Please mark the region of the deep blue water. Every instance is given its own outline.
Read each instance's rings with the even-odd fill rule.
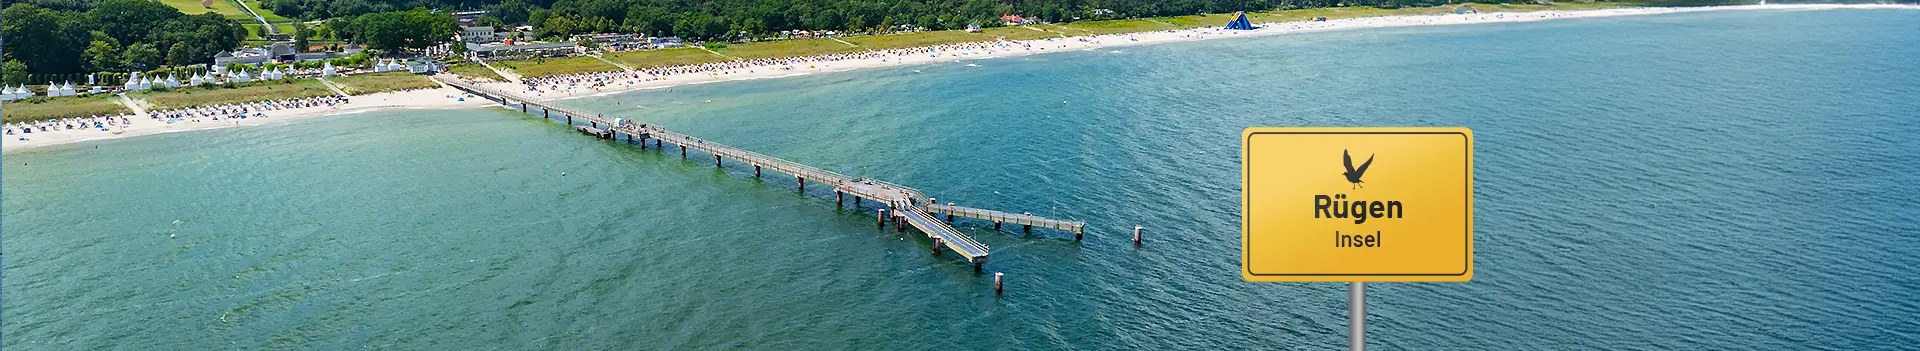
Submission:
[[[22,349],[160,348],[595,349],[713,348],[788,349],[1330,349],[1345,344],[1345,285],[1248,283],[1239,279],[1238,137],[1249,126],[1467,126],[1476,139],[1476,276],[1471,283],[1370,284],[1369,343],[1382,349],[1897,349],[1920,343],[1920,256],[1920,69],[1920,10],[1730,12],[1338,32],[1146,46],[694,86],[573,100],[569,104],[649,122],[788,159],[915,186],[945,201],[1089,221],[1086,241],[1046,229],[1025,233],[962,220],[962,228],[996,249],[983,274],[949,255],[932,257],[922,236],[874,229],[870,210],[836,210],[826,188],[795,193],[791,178],[733,168],[581,137],[562,125],[496,109],[378,112],[270,126],[161,135],[12,152],[5,155],[2,345]],[[1008,272],[1007,295],[993,297],[990,272]],[[1134,225],[1150,228],[1147,246],[1129,245]]]

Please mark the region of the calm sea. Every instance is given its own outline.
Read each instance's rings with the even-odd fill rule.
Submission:
[[[1467,126],[1477,134],[1477,273],[1472,283],[1372,284],[1368,339],[1375,348],[1509,350],[1618,348],[1841,349],[1906,348],[1920,338],[1920,67],[1920,10],[1707,13],[1486,25],[1367,30],[1133,47],[696,86],[577,99],[569,103],[836,170],[909,184],[945,201],[1089,221],[1086,241],[1058,231],[992,230],[990,223],[961,221],[961,228],[996,250],[983,274],[951,255],[931,256],[924,236],[875,229],[871,209],[836,209],[825,186],[797,193],[789,176],[752,177],[752,171],[582,137],[558,123],[497,109],[374,112],[261,127],[178,133],[6,153],[0,344],[9,349],[964,349],[1330,349],[1346,343],[1344,284],[1249,284],[1239,278],[1239,132],[1247,126]],[[1007,272],[1006,296],[993,296],[991,272]],[[1129,245],[1135,224],[1149,228],[1145,247]]]

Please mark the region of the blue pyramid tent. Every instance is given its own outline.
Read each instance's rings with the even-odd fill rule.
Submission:
[[[1226,29],[1244,30],[1251,30],[1255,28],[1250,22],[1244,13],[1245,12],[1236,12],[1232,17],[1232,18],[1225,26]]]

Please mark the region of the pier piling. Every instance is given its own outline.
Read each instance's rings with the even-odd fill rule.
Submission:
[[[755,177],[760,179],[761,175],[761,166],[757,165],[754,166],[755,172]]]
[[[722,157],[718,155],[714,155],[715,163],[715,165],[718,169],[718,167],[722,167]]]
[[[997,297],[1003,293],[1003,280],[1004,272],[996,272],[994,276],[994,291]]]
[[[877,227],[884,229],[886,225],[887,213],[887,209],[884,208],[876,209],[877,213]]]

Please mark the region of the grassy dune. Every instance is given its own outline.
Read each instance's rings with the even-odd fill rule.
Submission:
[[[949,30],[950,31],[931,31],[855,37],[843,38],[843,40],[859,45],[864,49],[875,50],[882,50],[899,48],[916,47],[956,43],[995,41],[999,37],[985,32],[979,33],[973,33]],[[1018,29],[1037,34],[1045,33],[1022,29]]]
[[[439,88],[439,84],[422,75],[414,74],[410,72],[384,72],[380,73],[360,74],[349,76],[327,78],[350,95],[362,95],[374,93],[396,91],[431,88]]]
[[[118,103],[118,95],[104,95],[78,97],[41,98],[11,101],[0,103],[0,118],[7,122],[26,122],[60,118],[130,113],[133,111]]]
[[[1025,26],[1017,26],[1015,27],[1003,27],[985,28],[982,32],[988,35],[1000,37],[1009,40],[1027,40],[1053,38],[1063,37],[1063,33],[1052,32],[1040,28]]]
[[[493,65],[500,68],[512,70],[525,78],[534,78],[579,73],[617,71],[619,68],[592,57],[566,57],[564,58],[546,58],[524,61],[493,62]]]
[[[337,95],[322,83],[313,79],[292,79],[294,80],[244,83],[232,88],[215,87],[211,88],[197,87],[189,87],[169,90],[164,92],[146,91],[131,93],[131,97],[145,100],[155,109],[169,109],[220,104],[225,104],[294,98]]]
[[[507,80],[491,69],[477,63],[462,64],[449,66],[447,72],[470,79],[480,79],[504,82]]]
[[[1167,30],[1176,27],[1145,19],[1132,19],[1128,20],[1094,21],[1087,21],[1068,23],[1061,26],[1096,34],[1110,34]]]
[[[642,68],[687,65],[726,61],[731,60],[698,48],[687,47],[663,49],[638,51],[626,51],[606,54],[603,58],[637,68]]]
[[[777,58],[853,52],[862,49],[829,39],[797,39],[787,40],[734,44],[716,51],[722,54],[745,59],[764,58]]]

